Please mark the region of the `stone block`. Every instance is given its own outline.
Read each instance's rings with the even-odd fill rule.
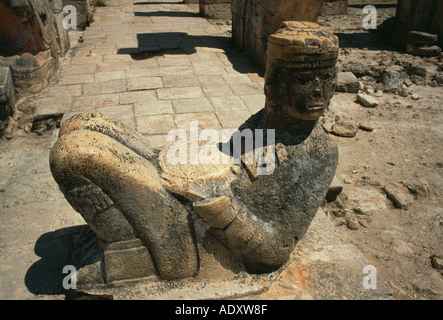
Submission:
[[[385,92],[389,92],[394,93],[400,91],[401,87],[400,77],[400,73],[395,71],[385,71],[382,76],[382,80]]]
[[[117,281],[136,279],[149,276],[155,274],[155,268],[150,255],[146,247],[142,245],[139,239],[133,239],[135,240],[130,240],[112,243],[104,248],[103,253],[103,260],[105,277],[107,283],[111,283]]]
[[[325,199],[329,202],[336,200],[337,196],[341,193],[343,189],[343,185],[339,179],[338,179],[335,175],[331,184],[325,197]]]
[[[337,85],[336,90],[337,92],[341,92],[358,93],[359,89],[359,82],[356,76],[351,72],[339,72],[337,76]]]
[[[438,56],[442,51],[443,50],[439,47],[434,45],[435,46],[416,46],[412,44],[407,44],[407,52],[417,56],[425,57],[429,57]]]
[[[406,209],[413,204],[414,200],[414,198],[407,187],[398,183],[391,183],[386,185],[383,189],[385,192],[387,196],[393,203],[395,207],[402,209]]]
[[[375,98],[366,94],[358,94],[357,97],[357,102],[361,104],[362,106],[370,108],[374,108],[378,106],[379,104],[378,100]]]
[[[214,19],[231,20],[232,16],[231,9],[231,4],[232,0],[200,0],[199,5],[200,3],[200,12],[205,18],[210,19]]]
[[[408,34],[407,41],[409,44],[420,45],[430,45],[434,44],[438,41],[438,37],[437,35],[424,32],[416,31],[410,31]]]

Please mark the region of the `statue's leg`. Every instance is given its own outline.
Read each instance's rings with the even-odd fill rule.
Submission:
[[[81,129],[63,133],[52,148],[50,158],[51,170],[55,179],[70,202],[81,213],[103,241],[117,241],[138,237],[151,253],[157,270],[161,278],[172,279],[194,276],[198,268],[198,259],[188,214],[184,207],[164,189],[156,168],[143,156],[107,135],[89,130]],[[129,130],[126,138],[131,139]]]
[[[138,132],[129,128],[125,125],[107,115],[95,112],[87,112],[74,115],[61,124],[59,136],[61,136],[70,132],[78,130],[87,130],[99,132],[110,137],[119,142],[141,156],[149,160],[151,160],[153,156],[153,152],[144,136]]]

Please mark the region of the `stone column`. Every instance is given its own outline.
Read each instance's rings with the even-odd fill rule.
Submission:
[[[200,12],[205,18],[209,19],[213,19],[232,20],[231,5],[232,0],[199,0],[200,8]]]
[[[232,5],[232,32],[235,43],[247,53],[250,57],[258,62],[265,69],[267,56],[266,57],[267,42],[269,35],[275,32],[281,25],[283,21],[302,21],[315,22],[319,15],[324,0],[233,0]]]
[[[439,39],[438,40],[441,47],[443,44],[443,0],[430,0],[426,1],[414,0],[399,0],[395,20],[395,26],[393,40],[397,41],[400,45],[405,46],[407,41],[407,36],[409,31],[420,31],[432,33],[438,35]]]

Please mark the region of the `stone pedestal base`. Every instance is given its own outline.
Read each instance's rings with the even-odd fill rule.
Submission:
[[[269,274],[251,275],[239,269],[231,262],[229,268],[224,267],[226,262],[216,263],[225,253],[206,249],[208,244],[199,247],[199,252],[203,252],[201,259],[201,272],[194,278],[172,281],[158,280],[157,276],[150,276],[138,281],[115,282],[111,284],[106,284],[98,281],[99,277],[94,276],[100,268],[100,263],[93,264],[82,269],[79,274],[79,291],[94,295],[112,296],[113,299],[134,300],[160,299],[164,300],[185,299],[260,299],[266,300],[273,299],[297,300],[308,299],[392,299],[392,291],[380,275],[376,273],[377,285],[375,289],[365,289],[363,285],[364,279],[367,275],[362,269],[370,264],[354,245],[345,242],[341,236],[336,232],[331,221],[322,210],[319,210],[304,238],[300,240],[288,262],[277,271]],[[115,254],[118,262],[124,255],[133,257],[131,249],[121,249],[119,253],[115,252],[120,250],[110,250],[110,257]],[[111,261],[105,257],[105,264]],[[134,248],[138,245],[134,242]]]
[[[155,274],[155,268],[150,255],[146,247],[142,245],[139,239],[133,239],[135,240],[130,240],[112,243],[113,244],[102,245],[104,273],[106,283],[110,283],[118,281],[147,277]]]

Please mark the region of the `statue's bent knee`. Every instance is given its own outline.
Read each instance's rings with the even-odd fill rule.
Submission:
[[[52,174],[69,202],[80,213],[102,241],[111,242],[139,238],[148,249],[152,256],[158,272],[162,278],[171,279],[196,275],[198,266],[195,245],[191,234],[187,212],[176,203],[177,201],[170,196],[163,187],[155,167],[146,159],[110,137],[97,132],[86,130],[77,130],[65,134],[60,137],[51,150],[50,163]]]

